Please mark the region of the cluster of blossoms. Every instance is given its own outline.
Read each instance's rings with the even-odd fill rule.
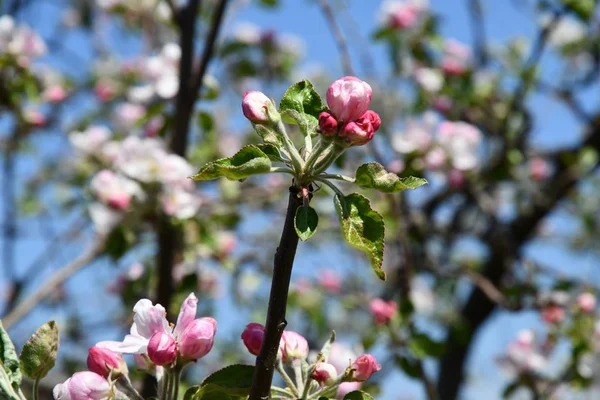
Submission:
[[[80,156],[93,165],[100,164],[103,168],[92,178],[90,186],[96,200],[90,207],[90,213],[99,232],[108,232],[123,219],[124,213],[132,209],[132,203],[142,204],[153,200],[154,196],[150,195],[158,190],[161,207],[167,215],[180,219],[188,219],[195,215],[201,202],[188,177],[193,174],[193,167],[183,158],[167,151],[163,142],[160,138],[130,136],[121,141],[112,139],[112,133],[108,128],[101,126],[90,126],[84,131],[71,133],[69,137],[71,143]]]
[[[541,293],[538,297],[537,302],[541,311],[541,317],[544,322],[551,325],[555,325],[564,321],[567,315],[567,311],[570,309],[576,314],[590,314],[594,312],[596,307],[596,297],[593,293],[587,292],[582,293],[572,300],[570,295],[566,292],[562,291],[554,291],[547,293]]]
[[[409,0],[405,1],[387,0],[382,5],[380,11],[380,20],[383,26],[399,30],[404,30],[412,28],[420,22],[427,13],[429,6],[427,0]]]
[[[322,112],[319,116],[319,127],[323,136],[333,139],[335,138],[349,146],[363,145],[369,142],[373,137],[375,132],[379,129],[381,122],[379,115],[373,111],[368,109],[370,105],[372,94],[372,90],[369,84],[355,77],[347,76],[337,80],[328,88],[326,97],[330,112]]]
[[[40,57],[45,55],[47,50],[46,46],[44,42],[37,33],[27,26],[22,25],[18,27],[12,17],[7,15],[0,16],[0,56],[5,54],[16,58],[18,63],[22,67],[28,67],[33,59]]]
[[[398,152],[407,156],[411,163],[410,167],[417,170],[427,168],[433,171],[448,171],[451,184],[460,185],[463,181],[465,172],[473,170],[479,165],[482,135],[478,128],[468,123],[460,121],[446,121],[438,123],[436,117],[430,113],[426,113],[422,120],[408,120],[405,131],[392,137],[392,146]],[[405,168],[403,164],[393,166],[394,172],[399,172]]]
[[[63,383],[54,387],[54,397],[58,400],[81,400],[113,398],[117,389],[116,385],[120,384],[122,390],[131,390],[127,366],[121,354],[133,354],[139,368],[154,375],[164,385],[164,377],[174,370],[180,371],[188,363],[196,361],[209,353],[213,346],[217,323],[210,317],[196,318],[197,300],[192,292],[183,303],[175,327],[171,326],[165,317],[166,311],[160,304],[154,305],[147,299],[140,300],[134,307],[134,320],[129,333],[122,342],[110,341],[100,342],[90,349],[87,362],[89,371],[78,372]]]
[[[335,395],[339,398],[352,391],[359,389],[362,383],[369,379],[372,375],[380,370],[381,366],[371,354],[365,354],[358,357],[350,350],[335,342],[334,334],[320,352],[311,354],[307,340],[298,333],[291,331],[284,331],[279,345],[277,370],[282,376],[288,386],[285,390],[289,391],[297,397],[302,393],[310,394],[314,397],[318,397],[317,394],[326,394]],[[263,341],[264,333],[264,326],[258,323],[250,323],[246,327],[241,336],[244,345],[252,355],[258,355]],[[284,365],[292,367],[297,379],[293,382],[285,370]]]
[[[515,340],[509,343],[503,356],[498,357],[498,361],[508,372],[516,374],[527,373],[539,373],[547,364],[550,347],[543,344],[536,340],[535,333],[530,330],[521,330],[518,334]]]

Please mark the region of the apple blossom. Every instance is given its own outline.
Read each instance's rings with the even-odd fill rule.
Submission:
[[[320,362],[315,365],[315,368],[312,374],[313,379],[320,384],[331,385],[336,381],[337,377],[337,373],[336,369],[333,365],[324,362]]]
[[[378,372],[382,368],[380,364],[376,361],[375,357],[369,354],[365,354],[356,359],[356,361],[351,365],[352,371],[352,379],[356,381],[363,382],[369,379],[374,373]]]
[[[338,123],[334,116],[327,112],[321,112],[318,119],[319,123],[319,127],[322,134],[326,136],[334,136],[337,132],[338,127]]]
[[[551,170],[549,163],[544,159],[540,157],[535,157],[530,160],[529,167],[530,175],[533,180],[540,181],[544,180],[550,176]]]
[[[517,373],[526,372],[539,372],[547,363],[547,359],[536,342],[534,332],[530,330],[521,330],[518,334],[516,339],[507,346],[506,354],[498,358],[498,361],[504,366]]]
[[[245,93],[242,103],[242,108],[244,116],[249,120],[254,123],[260,124],[269,122],[269,117],[267,109],[273,103],[265,94],[259,91],[252,91]]]
[[[351,146],[359,146],[368,143],[373,137],[375,132],[379,127],[381,123],[380,117],[375,112],[368,110],[358,119],[343,126],[339,134],[345,143]]]
[[[544,308],[541,313],[542,320],[547,323],[552,324],[556,324],[561,322],[565,317],[565,313],[564,309],[560,306],[556,305],[549,305]]]
[[[369,304],[369,308],[375,320],[376,324],[380,325],[389,323],[396,314],[398,310],[397,303],[392,300],[388,301],[378,298],[372,300]]]
[[[177,344],[171,335],[167,333],[159,331],[150,338],[147,349],[148,358],[155,364],[161,366],[171,364],[177,359]]]
[[[328,106],[338,121],[345,122],[349,122],[354,121],[362,117],[368,109],[371,101],[372,94],[372,90],[369,84],[353,76],[346,76],[335,81],[328,88],[326,97]]]
[[[309,350],[308,343],[304,337],[297,333],[292,331],[284,331],[281,339],[283,343],[282,344],[283,362],[290,362],[296,359],[306,359]]]
[[[322,287],[330,293],[335,294],[340,292],[342,288],[342,281],[338,273],[333,270],[328,269],[320,272],[318,279],[321,287]]]
[[[111,398],[113,389],[107,380],[103,377],[94,372],[88,371],[84,371],[76,373],[63,383],[55,386],[53,390],[53,395],[56,400],[101,400]]]
[[[577,304],[578,306],[583,312],[588,313],[592,312],[595,308],[596,304],[596,297],[593,293],[586,292],[581,294],[577,297]]]
[[[98,125],[93,125],[88,127],[83,131],[76,131],[69,134],[69,141],[76,151],[84,155],[91,155],[100,152],[102,146],[110,140],[112,133],[107,127]]]
[[[196,360],[201,358],[208,354],[213,347],[217,326],[216,320],[209,317],[203,318],[195,319],[189,323],[178,339],[180,353],[183,358],[191,360]]]
[[[87,362],[88,369],[93,372],[106,378],[108,377],[111,371],[113,371],[112,377],[115,378],[128,372],[126,363],[121,355],[110,350],[93,346],[89,350]]]

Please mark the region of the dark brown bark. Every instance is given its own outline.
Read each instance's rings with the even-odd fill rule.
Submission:
[[[298,196],[298,191],[297,187],[291,187],[289,197],[287,212],[282,234],[274,259],[274,267],[264,337],[260,352],[256,360],[256,366],[249,400],[262,400],[270,397],[270,392],[280,339],[287,324],[285,317],[286,313],[288,294],[293,264],[299,239],[294,227],[294,220],[297,209],[302,205],[302,201]]]

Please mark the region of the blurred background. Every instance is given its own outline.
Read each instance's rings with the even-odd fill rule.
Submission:
[[[84,366],[88,348],[101,340],[121,340],[131,324],[132,307],[139,298],[149,298],[166,306],[174,319],[182,300],[192,291],[199,297],[200,315],[215,317],[220,325],[214,350],[185,376],[187,383],[198,383],[209,372],[234,362],[253,363],[239,337],[247,322],[264,322],[274,252],[281,232],[290,180],[280,173],[254,177],[240,183],[223,180],[195,183],[186,179],[208,161],[233,155],[241,146],[261,140],[240,113],[243,92],[259,89],[278,102],[289,84],[309,78],[323,97],[329,84],[341,76],[356,75],[373,86],[372,108],[380,114],[383,126],[369,145],[348,150],[335,168],[351,177],[359,164],[375,160],[394,173],[428,178],[429,185],[396,195],[367,193],[387,224],[384,268],[389,280],[379,281],[365,256],[343,242],[328,188],[320,188],[312,202],[322,217],[315,238],[298,246],[288,310],[288,328],[304,335],[317,350],[335,328],[339,338],[338,355],[373,353],[384,367],[364,388],[380,399],[596,398],[600,392],[599,326],[595,301],[598,284],[600,105],[600,9],[596,0],[385,0],[0,0],[0,225],[1,231],[0,316],[18,348],[45,320],[56,319],[61,329],[60,363],[45,383],[50,388]]]

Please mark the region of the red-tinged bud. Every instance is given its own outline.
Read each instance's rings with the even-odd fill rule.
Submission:
[[[327,112],[321,112],[319,116],[319,127],[322,134],[326,136],[334,136],[337,132],[338,126],[338,122],[334,116]]]
[[[370,310],[375,320],[376,324],[380,325],[389,323],[396,314],[398,309],[396,302],[392,301],[385,301],[379,298],[371,300],[369,306]]]
[[[587,292],[580,294],[577,298],[577,304],[578,306],[583,312],[588,313],[592,312],[595,308],[596,304],[596,296],[591,293]]]
[[[197,360],[209,353],[213,346],[217,328],[217,323],[215,319],[208,317],[194,319],[185,329],[179,338],[179,351],[182,357],[189,360]]]
[[[337,377],[337,372],[334,366],[330,364],[321,362],[316,364],[315,369],[311,377],[317,382],[322,385],[331,385],[336,381]]]
[[[171,364],[174,362],[177,357],[177,344],[171,335],[164,332],[157,332],[150,339],[147,349],[149,359],[155,364],[161,366]]]
[[[242,104],[242,108],[244,116],[253,123],[262,124],[269,122],[269,116],[267,110],[270,104],[272,107],[272,101],[263,93],[259,91],[251,91],[246,93],[245,93]]]
[[[340,132],[339,136],[343,138],[344,143],[349,146],[358,146],[366,144],[373,138],[375,131],[379,128],[381,121],[377,113],[369,110],[360,118],[353,122],[350,122],[343,126]]]
[[[351,366],[352,372],[352,379],[355,381],[362,382],[368,380],[374,373],[379,371],[383,367],[376,361],[375,357],[369,354],[361,355]]]
[[[121,355],[108,349],[94,346],[89,349],[87,364],[89,370],[97,374],[107,378],[112,370],[113,372],[112,377],[115,378],[128,373],[127,365]]]
[[[241,338],[244,344],[250,353],[256,356],[259,354],[262,344],[264,336],[264,326],[261,324],[252,322],[248,324],[242,333]]]

